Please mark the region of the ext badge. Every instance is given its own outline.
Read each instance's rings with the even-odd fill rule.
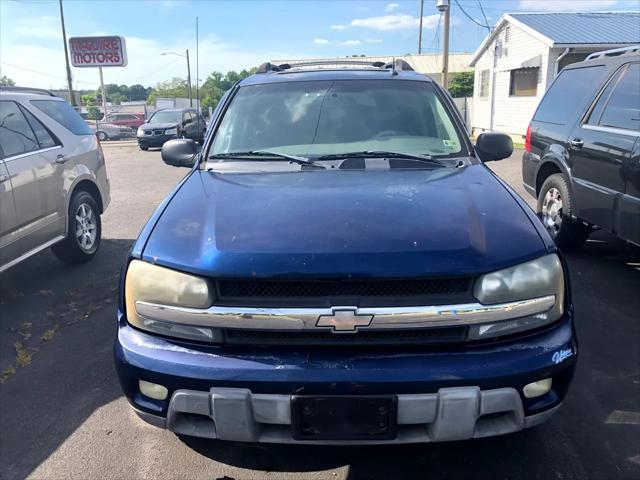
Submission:
[[[336,309],[332,309],[333,315],[320,315],[316,324],[317,327],[332,327],[332,331],[338,333],[355,333],[358,327],[366,327],[370,325],[374,315],[357,315],[357,308],[352,308]]]
[[[573,355],[573,353],[571,349],[563,349],[565,350],[560,350],[555,352],[552,357],[552,361],[556,364],[558,364],[562,362]]]

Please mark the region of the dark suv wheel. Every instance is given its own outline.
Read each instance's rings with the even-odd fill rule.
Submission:
[[[53,253],[61,260],[68,263],[79,263],[88,261],[94,256],[98,249],[101,239],[101,221],[97,204],[93,196],[85,191],[77,191],[71,199],[69,210],[68,227],[67,239],[53,246],[52,249]]]
[[[573,201],[566,178],[561,174],[553,174],[547,178],[543,184],[537,199],[537,212],[543,224],[553,238],[560,249],[567,251],[573,251],[578,250],[583,246],[591,232],[590,228],[572,218],[572,209]]]

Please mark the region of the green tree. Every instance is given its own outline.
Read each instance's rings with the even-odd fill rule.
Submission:
[[[229,71],[225,74],[215,71],[210,74],[200,89],[200,96],[203,108],[207,108],[210,107],[215,108],[225,92],[231,88],[236,82],[245,78],[255,73],[256,69],[255,67],[248,70],[244,69],[241,72]]]
[[[158,83],[154,89],[152,90],[147,98],[147,104],[154,104],[157,97],[182,98],[188,98],[187,80],[177,77],[175,77],[171,80]],[[195,85],[191,88],[195,93]]]
[[[92,105],[96,102],[96,98],[95,94],[91,93],[84,93],[82,94],[81,95],[81,99],[82,103],[86,106]]]
[[[464,71],[452,75],[450,80],[448,89],[451,96],[455,98],[462,97],[469,97],[473,96],[474,84],[474,71]]]
[[[102,116],[102,114],[99,108],[95,106],[88,106],[87,109],[87,118],[91,120],[99,120]]]
[[[123,102],[127,101],[129,99],[125,95],[119,92],[109,94],[108,98],[111,103],[116,105],[120,105]]]
[[[2,77],[0,77],[0,86],[15,86],[15,81],[5,75],[2,75]]]
[[[129,98],[133,101],[139,101],[143,100],[146,101],[149,94],[152,90],[152,88],[147,88],[139,84],[135,84],[129,87]]]

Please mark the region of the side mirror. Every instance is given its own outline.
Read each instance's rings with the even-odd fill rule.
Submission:
[[[162,159],[166,164],[177,167],[193,167],[198,151],[196,142],[191,139],[173,139],[175,140],[170,140],[163,145],[161,152]]]
[[[480,159],[484,162],[501,160],[509,157],[513,152],[513,142],[510,136],[502,133],[483,133],[478,136],[476,143],[475,149]]]

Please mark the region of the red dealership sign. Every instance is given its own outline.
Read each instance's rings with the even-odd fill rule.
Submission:
[[[123,67],[127,65],[126,44],[124,38],[119,36],[97,36],[95,37],[73,37],[69,39],[70,55],[73,67]]]

